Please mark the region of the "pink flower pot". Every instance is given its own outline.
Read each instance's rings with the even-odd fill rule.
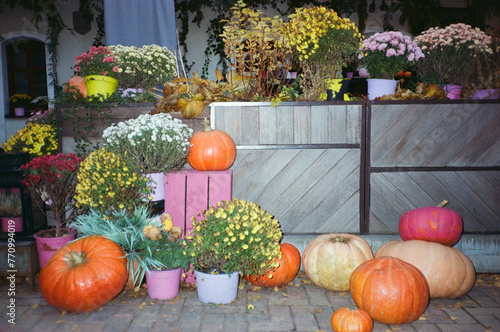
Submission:
[[[164,300],[173,298],[178,295],[180,282],[181,272],[181,268],[176,269],[160,271],[152,271],[146,272],[146,280],[148,295],[153,299]]]
[[[461,99],[461,94],[463,87],[464,86],[452,84],[449,84],[444,86],[444,89],[443,89],[448,99],[455,100]]]
[[[46,237],[47,233],[53,232],[56,230],[51,229],[47,230],[38,231],[34,236],[37,246],[40,268],[43,268],[57,250],[61,248],[69,242],[75,239],[76,235],[76,230],[72,229],[64,229],[69,233],[65,236],[59,237]]]
[[[2,217],[2,232],[8,233],[13,231],[16,232],[22,232],[23,230],[23,218],[21,217]]]
[[[226,304],[236,300],[239,281],[239,273],[235,272],[229,275],[224,273],[220,274],[211,274],[198,271],[195,271],[198,296],[200,301],[204,303]]]
[[[15,109],[14,107],[14,112],[16,116],[21,117],[23,117],[25,115],[25,111],[24,107],[16,107]]]
[[[474,93],[471,98],[476,100],[487,99],[500,99],[500,89],[481,89],[483,90],[479,90]]]

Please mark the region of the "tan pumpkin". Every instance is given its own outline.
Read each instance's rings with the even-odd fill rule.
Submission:
[[[419,240],[412,240],[408,241],[392,241],[384,244],[375,252],[375,257],[390,256],[398,258],[415,266],[423,273],[426,278],[429,285],[430,293],[430,298],[456,298],[464,295],[470,291],[474,285],[475,281],[475,270],[473,265],[469,258],[459,250],[438,243]]]
[[[352,234],[338,233],[333,233],[329,234],[324,234],[317,237],[307,245],[303,253],[302,261],[305,272],[311,281],[317,286],[336,291],[345,291],[349,290],[349,279],[354,269],[362,263],[373,258],[373,254],[370,246],[365,240],[358,236]]]

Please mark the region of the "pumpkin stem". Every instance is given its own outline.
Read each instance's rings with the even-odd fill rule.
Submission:
[[[65,254],[64,260],[70,269],[71,268],[72,268],[82,264],[85,264],[87,261],[86,254],[85,252],[81,252],[80,254],[72,250],[66,256]]]
[[[332,239],[330,239],[334,242],[348,242],[348,239],[343,236],[338,236]]]
[[[439,204],[438,203],[437,207],[443,207],[448,204],[449,201],[448,200],[444,200]]]
[[[203,131],[205,132],[209,132],[213,130],[212,129],[210,126],[210,121],[206,118],[204,118],[204,121],[202,123],[204,127]]]

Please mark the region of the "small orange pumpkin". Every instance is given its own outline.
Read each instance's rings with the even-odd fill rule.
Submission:
[[[352,310],[347,307],[342,307],[333,313],[331,320],[331,325],[334,331],[335,332],[372,332],[374,325],[373,320],[367,312],[361,309]]]
[[[73,91],[78,91],[84,96],[82,97],[87,97],[87,89],[85,83],[84,77],[78,76],[78,75],[69,79],[64,89],[66,93]]]
[[[259,286],[268,287],[283,286],[294,280],[300,268],[301,257],[298,249],[294,245],[287,243],[283,243],[279,246],[283,257],[278,261],[280,266],[262,276],[255,277],[255,275],[245,276],[243,278],[253,284]]]
[[[225,170],[231,167],[236,157],[236,147],[232,138],[225,132],[221,130],[213,130],[209,125],[208,120],[203,121],[204,126],[204,130],[198,132],[193,135],[190,141],[191,144],[190,151],[187,157],[187,161],[193,169],[201,171],[218,171]]]

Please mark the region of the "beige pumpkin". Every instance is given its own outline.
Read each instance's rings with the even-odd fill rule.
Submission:
[[[392,241],[384,244],[375,252],[375,257],[390,256],[398,258],[415,266],[422,272],[428,281],[431,298],[456,298],[464,295],[469,292],[474,285],[475,281],[475,270],[473,264],[467,256],[457,249],[443,245],[438,243],[419,240],[411,240],[409,241]]]
[[[350,277],[355,268],[366,261],[372,259],[373,255],[371,248],[365,240],[358,236],[352,234],[338,233],[322,234],[316,238],[307,245],[303,253],[302,261],[305,272],[311,281],[317,286],[336,291],[348,291]]]

